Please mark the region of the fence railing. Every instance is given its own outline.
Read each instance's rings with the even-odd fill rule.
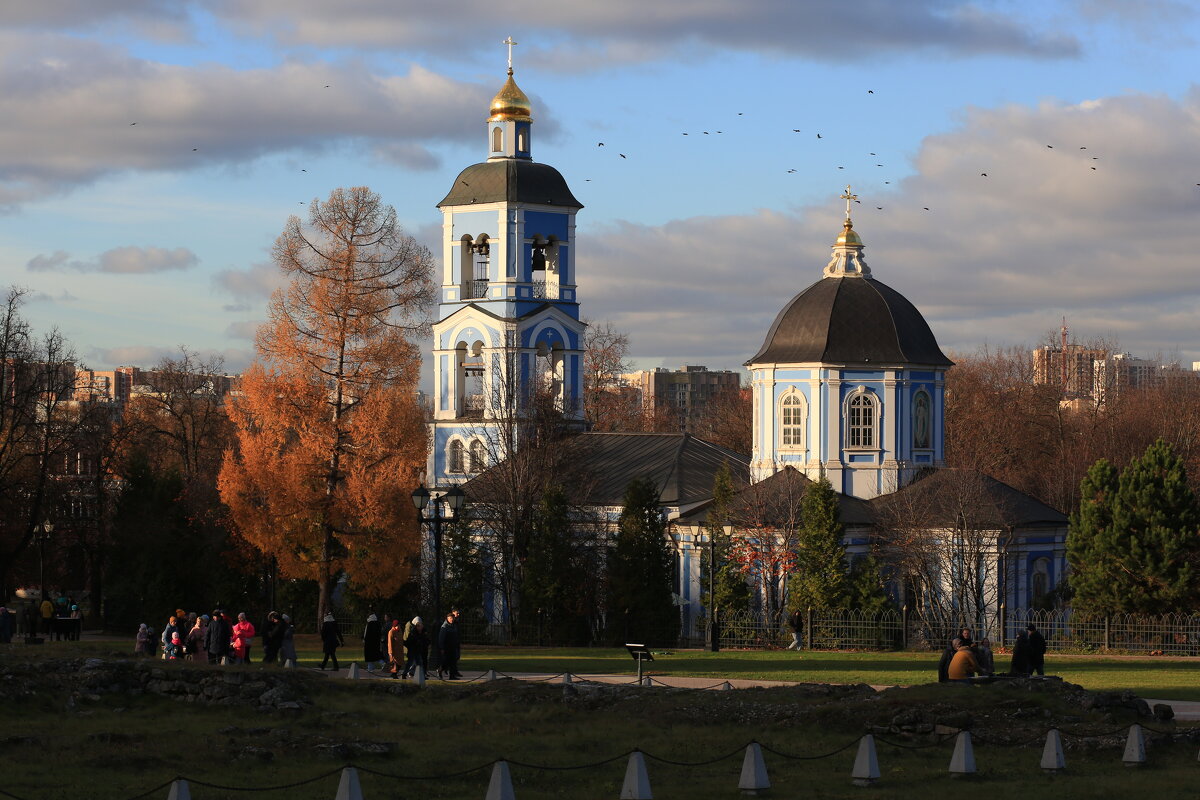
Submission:
[[[918,613],[890,610],[877,614],[863,614],[852,610],[808,610],[801,633],[803,648],[819,650],[941,650],[963,625],[972,628],[975,639],[990,638],[994,647],[1010,646],[1018,633],[1031,623],[1043,634],[1050,652],[1103,652],[1200,656],[1200,614],[1134,615],[1089,615],[1069,610],[1047,611],[1029,609],[999,610],[975,620],[928,618]],[[541,646],[553,647],[612,644],[603,633],[551,625],[543,620],[513,625],[487,620],[482,613],[465,613],[459,622],[460,637],[465,644]],[[792,643],[792,629],[785,624],[771,622],[752,610],[719,615],[720,647],[728,649],[781,649]],[[645,634],[657,646],[704,647],[703,625],[695,631],[681,631],[677,639]],[[361,622],[338,618],[347,640],[361,637]]]

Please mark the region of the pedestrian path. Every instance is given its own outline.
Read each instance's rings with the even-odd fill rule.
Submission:
[[[705,690],[722,689],[727,685],[731,689],[772,688],[803,685],[804,682],[710,677],[692,677],[652,674],[647,674],[653,686]],[[607,673],[570,673],[570,683],[585,682],[612,685],[637,685],[636,674]],[[1144,698],[1151,707],[1160,703],[1171,707],[1178,722],[1200,722],[1200,702]],[[565,684],[565,673],[544,673],[499,673],[497,677],[536,683]],[[454,681],[438,681],[448,684],[480,683],[487,680],[487,671],[464,670],[462,679]],[[391,679],[390,673],[360,671],[360,676],[367,679]],[[891,687],[883,685],[870,687],[878,692]],[[337,673],[342,677],[347,677],[348,668]],[[437,681],[437,677],[431,676],[430,680]]]

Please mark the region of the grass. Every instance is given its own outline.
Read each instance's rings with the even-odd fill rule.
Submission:
[[[688,650],[656,655],[653,663],[645,665],[647,674],[705,678],[718,682],[727,678],[824,683],[862,683],[878,686],[912,686],[936,681],[937,653],[890,652],[876,653],[761,651],[727,651],[716,653]],[[1200,660],[1175,658],[1143,659],[1094,656],[1050,656],[1048,672],[1095,691],[1131,690],[1142,697],[1200,701]],[[636,665],[624,649],[578,648],[494,648],[467,648],[460,667],[471,670],[495,669],[506,673],[636,673]],[[320,664],[319,653],[301,650],[301,663]]]
[[[1043,800],[1126,798],[1134,793],[1178,796],[1178,787],[1194,783],[1196,753],[1193,744],[1157,745],[1151,749],[1152,766],[1137,771],[1124,768],[1117,744],[1095,750],[1068,750],[1068,773],[1051,777],[1036,769],[1041,747],[988,745],[988,733],[1009,724],[1037,733],[1058,720],[1067,728],[1112,729],[1126,723],[1059,706],[1055,697],[1007,692],[991,687],[922,686],[870,696],[848,690],[788,688],[735,692],[701,692],[625,689],[593,700],[585,693],[568,702],[559,686],[508,683],[457,685],[432,682],[423,692],[386,682],[320,682],[312,708],[294,714],[262,714],[241,708],[204,708],[153,697],[106,697],[67,709],[63,697],[40,692],[0,707],[0,739],[4,790],[27,800],[67,797],[125,800],[181,774],[210,783],[250,788],[291,783],[337,770],[347,759],[379,772],[415,777],[458,773],[500,757],[529,764],[566,766],[601,761],[635,748],[679,763],[731,756],[711,765],[687,767],[647,760],[654,796],[662,800],[735,796],[742,748],[752,738],[790,755],[819,755],[853,742],[868,722],[885,724],[902,709],[920,709],[936,716],[973,714],[979,775],[964,786],[947,776],[952,743],[920,749],[878,748],[883,778],[871,795],[882,798],[917,798],[966,792],[975,795]],[[896,676],[928,676],[932,657],[907,654],[823,654],[682,652],[657,658],[656,669],[682,675],[818,680],[840,675],[840,682],[902,683]],[[469,649],[463,667],[536,672],[626,672],[633,662],[621,651]],[[821,760],[789,760],[767,753],[766,761],[779,797],[862,798],[864,791],[849,784],[854,748]],[[549,771],[512,766],[515,791],[520,800],[619,797],[625,758],[610,763],[581,770]],[[363,773],[363,789],[367,798],[484,798],[489,774],[484,770],[441,780],[400,782]],[[249,797],[328,800],[336,793],[337,775],[304,786],[254,795],[192,785],[195,800]],[[19,659],[112,654],[113,643],[86,642],[0,651],[0,669]],[[1097,668],[1097,675],[1129,675],[1128,661],[1110,660]],[[302,665],[318,660],[310,642],[302,642]],[[999,719],[1019,705],[1021,721],[1001,723]],[[149,797],[166,799],[165,789]]]

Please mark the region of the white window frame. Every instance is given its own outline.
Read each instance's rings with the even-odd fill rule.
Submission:
[[[446,446],[446,470],[447,474],[466,474],[466,448],[462,439],[455,436],[449,440]],[[457,455],[457,464],[455,463]]]
[[[808,410],[806,400],[802,393],[793,389],[789,389],[780,397],[777,408],[779,417],[779,450],[795,451],[806,449],[807,437]],[[789,411],[798,416],[789,422]]]
[[[843,406],[844,431],[845,441],[843,449],[861,451],[878,451],[880,447],[879,426],[880,404],[877,395],[861,386],[859,389],[848,395]],[[870,413],[869,423],[865,425],[855,417],[864,403],[869,405]],[[869,441],[863,441],[863,432],[869,436]]]

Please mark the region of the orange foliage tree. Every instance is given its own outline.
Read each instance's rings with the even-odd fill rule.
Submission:
[[[366,187],[334,190],[326,201],[311,203],[307,226],[293,216],[274,245],[273,260],[291,281],[271,298],[268,322],[259,328],[256,344],[258,360],[243,377],[241,395],[228,404],[237,439],[222,464],[218,487],[239,532],[258,549],[277,558],[282,574],[314,579],[319,583],[318,619],[328,612],[333,582],[344,572],[355,586],[376,596],[394,593],[404,581],[410,557],[418,549],[417,523],[409,495],[425,465],[427,442],[423,415],[415,395],[421,353],[410,337],[427,330],[434,297],[430,252],[400,230],[394,210]]]

